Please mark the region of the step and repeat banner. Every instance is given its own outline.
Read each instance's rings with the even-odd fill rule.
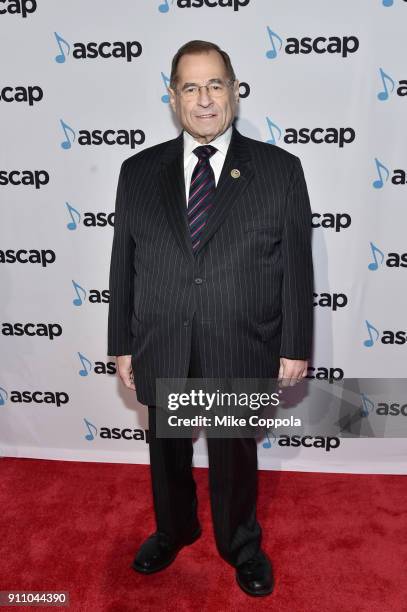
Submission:
[[[307,181],[313,213],[315,343],[309,379],[400,378],[406,377],[407,333],[407,239],[407,154],[406,131],[407,93],[407,2],[403,0],[290,0],[86,0],[0,0],[0,126],[1,130],[0,179],[1,218],[0,225],[0,455],[79,460],[148,463],[147,409],[118,380],[114,358],[107,355],[108,279],[118,173],[123,160],[149,146],[176,136],[180,130],[172,117],[166,89],[172,56],[188,39],[212,40],[229,52],[240,82],[241,102],[237,127],[243,134],[283,148],[300,157]],[[268,469],[377,473],[405,473],[407,452],[404,438],[352,439],[308,436],[282,436],[270,432],[259,444],[259,466]],[[399,406],[391,418],[407,419],[406,399],[389,395],[388,401]],[[195,465],[207,465],[205,439],[195,442]]]

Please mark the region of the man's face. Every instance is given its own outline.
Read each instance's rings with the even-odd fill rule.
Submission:
[[[177,73],[178,77],[176,89],[178,93],[169,88],[171,106],[183,128],[202,144],[208,143],[221,134],[228,128],[234,118],[239,97],[238,81],[228,87],[222,97],[212,98],[203,86],[196,97],[192,99],[185,99],[180,93],[186,84],[206,85],[211,81],[217,80],[228,81],[228,77],[222,57],[218,52],[212,50],[206,53],[183,55],[179,61]]]

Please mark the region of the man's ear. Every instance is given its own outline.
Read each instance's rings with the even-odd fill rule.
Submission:
[[[237,80],[235,80],[233,87],[234,98],[236,103],[239,103],[240,96],[239,95],[239,86],[240,82]]]
[[[176,112],[176,94],[174,90],[170,87],[167,88],[167,89],[169,96],[169,100],[171,107],[174,112]]]

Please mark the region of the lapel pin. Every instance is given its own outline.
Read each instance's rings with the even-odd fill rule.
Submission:
[[[231,172],[231,177],[235,179],[239,178],[240,176],[240,171],[237,169],[232,169]]]

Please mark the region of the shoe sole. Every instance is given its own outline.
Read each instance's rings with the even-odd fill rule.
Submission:
[[[240,581],[237,575],[236,576],[236,580],[240,588],[247,594],[253,597],[260,597],[269,595],[273,592],[274,588],[274,582],[270,590],[259,591],[255,592],[251,591],[244,586]]]
[[[164,564],[156,568],[152,569],[144,569],[138,566],[133,562],[131,566],[133,570],[144,575],[158,572],[166,568],[173,563],[181,549],[186,546],[193,544],[194,542],[198,540],[202,533],[202,529],[200,529],[192,535],[190,539],[185,541],[176,551],[174,555]]]

